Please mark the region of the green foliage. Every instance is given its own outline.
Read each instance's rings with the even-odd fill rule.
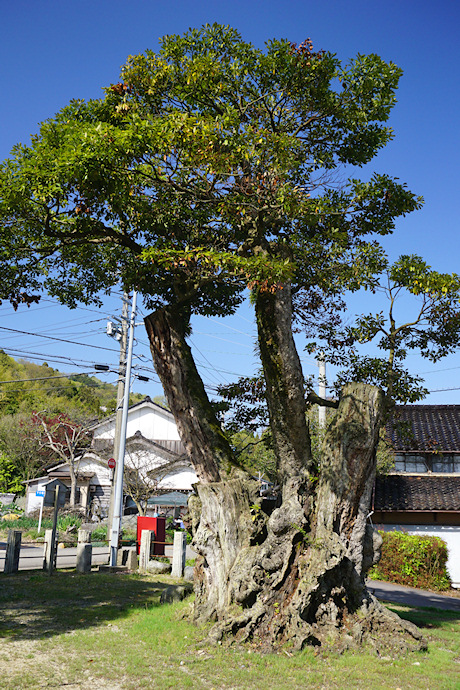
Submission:
[[[0,492],[5,493],[23,494],[25,491],[25,487],[22,483],[22,479],[16,467],[12,461],[8,459],[6,455],[0,450]]]
[[[44,124],[29,146],[17,146],[0,170],[0,223],[5,235],[20,228],[27,256],[13,242],[11,259],[43,274],[44,287],[68,305],[96,300],[118,282],[139,288],[150,309],[179,301],[201,314],[231,314],[247,286],[268,291],[291,279],[300,286],[331,283],[338,272],[328,268],[333,256],[351,280],[349,265],[356,239],[370,233],[385,234],[393,230],[395,218],[420,206],[420,200],[386,175],[375,175],[369,183],[353,179],[341,190],[330,184],[328,170],[367,163],[393,136],[387,123],[402,70],[374,55],[360,56],[343,66],[332,53],[314,50],[309,40],[299,46],[284,40],[269,40],[263,51],[244,41],[236,30],[215,24],[162,38],[160,51],[130,57],[121,74],[122,81],[105,89],[105,98],[88,102],[74,101]],[[362,281],[368,269],[361,265]]]
[[[394,531],[388,532],[380,531],[383,540],[381,552],[382,556],[378,564],[371,569],[369,576],[374,579],[378,579],[414,587],[444,591],[450,588],[451,584],[446,568],[448,554],[445,542],[437,537],[412,535],[402,532]]]
[[[43,539],[45,529],[51,529],[53,525],[53,517],[44,515],[42,520],[40,534],[38,531],[38,518],[24,515],[20,515],[18,519],[13,522],[0,519],[0,533],[5,533],[13,527],[23,532],[23,540],[30,540]],[[74,514],[58,515],[57,530],[64,536],[72,527],[72,538],[76,543],[77,537],[77,530],[81,527],[82,519],[80,515]],[[51,513],[53,511],[46,511]]]
[[[275,455],[271,446],[271,438],[269,432],[266,431],[260,434],[251,432],[244,429],[231,435],[231,443],[239,462],[245,469],[256,477],[260,474],[266,479],[274,481],[276,478],[276,460]]]
[[[296,295],[295,313],[300,320],[307,311],[313,324],[329,298],[336,299],[347,289],[373,286],[373,274],[382,264],[381,251],[367,238],[392,233],[397,218],[420,207],[422,201],[396,179],[375,172],[369,182],[347,177],[349,169],[368,163],[394,136],[387,123],[402,70],[376,55],[359,55],[344,65],[330,52],[314,49],[310,39],[298,46],[286,40],[269,40],[262,51],[244,40],[237,31],[227,26],[209,24],[181,35],[164,36],[160,50],[129,57],[119,83],[108,86],[102,100],[72,102],[42,126],[28,146],[17,145],[0,169],[0,227],[10,252],[0,255],[0,266],[8,261],[26,273],[30,266],[30,280],[41,274],[44,288],[72,308],[78,303],[97,302],[115,286],[139,290],[148,309],[171,308],[186,330],[192,314],[228,316],[243,301],[247,287],[255,294],[284,292]],[[209,429],[218,425],[209,411]],[[340,189],[335,182],[339,176],[345,181]]]
[[[92,530],[91,534],[92,536],[92,541],[106,541],[107,539],[107,525],[101,525]]]
[[[23,414],[39,410],[46,409],[51,413],[66,412],[72,415],[99,417],[113,411],[116,398],[116,387],[102,382],[96,378],[85,374],[80,375],[74,374],[63,376],[61,372],[45,364],[39,365],[23,359],[15,360],[0,350],[0,381],[5,382],[0,384],[0,415]],[[141,397],[137,396],[136,401]]]

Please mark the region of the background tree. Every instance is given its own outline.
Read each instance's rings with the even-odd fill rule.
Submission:
[[[36,420],[32,419],[30,415],[22,414],[17,414],[0,417],[0,451],[12,474],[9,479],[15,483],[19,493],[24,493],[26,488],[24,483],[44,473],[46,469],[52,463],[52,457],[48,449],[40,447],[40,429]]]
[[[5,455],[3,451],[0,451],[0,492],[9,493],[22,494],[24,491],[24,486],[21,482],[19,475],[18,477],[17,469],[13,462]]]
[[[263,639],[268,647],[290,642],[296,647],[337,639],[346,644],[372,637],[376,644],[392,643],[398,631],[418,640],[418,632],[382,608],[365,589],[364,578],[373,557],[372,540],[365,523],[375,469],[375,448],[385,405],[381,393],[374,386],[348,385],[324,441],[319,469],[313,462],[306,419],[303,375],[293,336],[294,302],[307,297],[312,311],[315,290],[332,295],[367,284],[380,260],[379,248],[366,238],[393,231],[395,218],[417,208],[421,202],[389,176],[376,175],[367,183],[351,178],[345,186],[334,185],[334,171],[342,166],[366,164],[393,136],[386,124],[401,71],[374,55],[360,56],[343,67],[332,53],[314,51],[310,40],[300,46],[274,40],[258,51],[230,28],[216,25],[163,39],[161,51],[129,58],[120,82],[108,88],[102,101],[74,102],[43,126],[29,147],[17,147],[0,172],[3,227],[21,229],[45,274],[44,287],[68,305],[94,300],[118,283],[141,290],[150,313],[145,322],[153,359],[184,443],[200,480],[192,508],[195,547],[200,555],[195,607],[197,621],[216,621],[211,634],[216,639],[227,633]],[[278,503],[263,501],[256,482],[243,470],[206,394],[187,341],[192,314],[227,315],[235,309],[248,286],[253,297],[279,491]]]
[[[347,310],[344,304],[332,317],[316,324],[307,324],[307,335],[317,337],[306,346],[309,351],[322,350],[326,359],[331,363],[342,367],[335,382],[336,394],[339,390],[346,381],[360,381],[377,385],[384,389],[389,410],[396,403],[416,402],[424,397],[428,392],[421,377],[411,375],[405,366],[405,361],[410,351],[414,351],[433,362],[457,350],[460,334],[460,277],[456,274],[442,274],[435,270],[417,255],[401,256],[392,266],[386,257],[382,254],[380,270],[376,272],[367,289],[384,297],[379,300],[382,309],[377,313],[361,314],[351,324],[343,325],[343,312]],[[377,347],[386,354],[379,357],[365,354],[365,345],[377,342]]]
[[[53,416],[45,411],[33,414],[33,418],[40,430],[39,447],[51,451],[55,458],[65,463],[70,475],[70,497],[69,502],[71,507],[76,506],[76,495],[79,467],[81,455],[85,447],[89,446],[91,439],[91,435],[85,422],[75,420],[64,414],[60,414]]]

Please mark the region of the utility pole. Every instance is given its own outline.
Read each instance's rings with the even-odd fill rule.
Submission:
[[[128,335],[128,322],[129,296],[125,291],[122,298],[121,331],[117,331],[120,335],[120,350],[118,376],[117,398],[115,415],[115,431],[114,438],[113,457],[116,459],[119,453],[124,398],[125,388],[126,367]],[[108,517],[108,532],[107,536],[110,542],[110,531],[113,520],[115,494],[116,490],[116,469],[112,471],[112,479],[111,492]]]
[[[115,492],[110,547],[110,566],[116,566],[117,562],[118,548],[121,525],[123,498],[123,483],[124,461],[129,402],[131,371],[133,348],[137,298],[137,293],[134,291],[133,296],[129,332],[127,360],[126,358],[125,392],[123,402],[121,428],[119,450],[116,460],[116,488]]]
[[[319,371],[318,380],[318,393],[319,397],[326,399],[326,366],[324,358],[324,353],[320,351],[318,358],[318,367]],[[326,425],[326,407],[322,406],[318,406],[318,423],[320,429],[324,429]]]

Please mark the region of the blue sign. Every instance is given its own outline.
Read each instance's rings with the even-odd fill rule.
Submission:
[[[36,496],[39,497],[45,497],[45,490],[37,490],[36,492]]]

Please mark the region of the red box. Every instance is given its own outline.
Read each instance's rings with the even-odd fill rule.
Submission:
[[[165,538],[166,518],[160,517],[156,517],[138,516],[137,521],[137,553],[139,553],[140,548],[141,534],[142,530],[147,530],[154,531],[155,535],[154,542],[153,554],[163,556],[165,552]]]

